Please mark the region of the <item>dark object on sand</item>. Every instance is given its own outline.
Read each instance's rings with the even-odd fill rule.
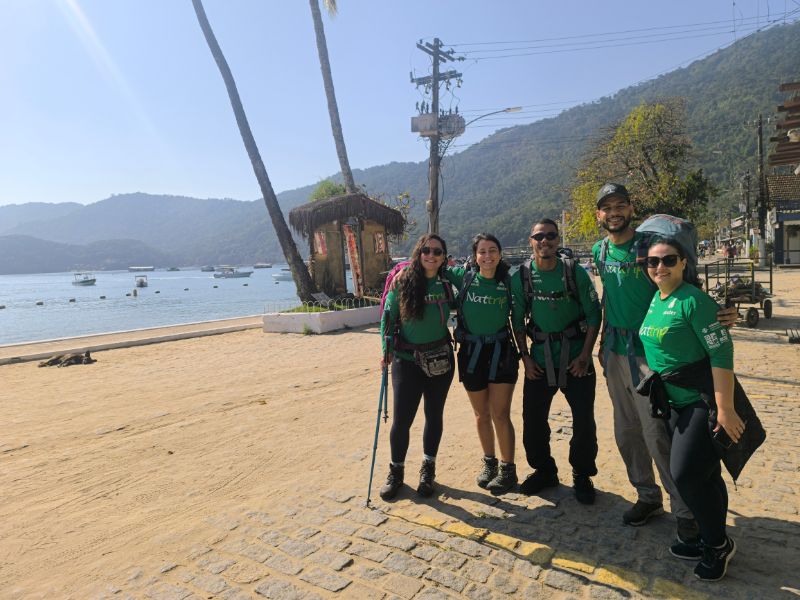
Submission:
[[[39,367],[47,367],[52,366],[63,367],[81,364],[90,364],[96,362],[96,359],[91,358],[90,352],[86,351],[85,353],[73,353],[60,355],[56,355],[38,364]]]

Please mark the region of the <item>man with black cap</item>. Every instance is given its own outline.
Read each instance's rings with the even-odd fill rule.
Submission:
[[[623,514],[623,523],[639,527],[653,517],[663,513],[662,493],[655,479],[652,463],[655,462],[662,483],[670,497],[671,509],[677,519],[679,540],[689,544],[698,539],[698,529],[691,512],[680,497],[669,467],[671,440],[662,420],[650,417],[649,399],[636,393],[636,387],[648,370],[638,332],[654,294],[655,287],[637,260],[637,250],[642,236],[630,226],[634,211],[627,189],[621,184],[607,183],[598,191],[596,217],[601,227],[608,231],[608,237],[596,243],[591,250],[604,289],[603,298],[604,319],[599,353],[613,407],[615,438],[631,483],[637,490],[638,498],[635,504]]]

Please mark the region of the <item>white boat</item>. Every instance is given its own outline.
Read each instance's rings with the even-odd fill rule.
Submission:
[[[95,285],[96,279],[93,274],[84,272],[74,273],[74,278],[72,282],[73,285],[84,286],[90,286]]]
[[[156,267],[152,266],[129,266],[128,269],[129,272],[147,272],[154,271]]]
[[[213,278],[241,278],[250,277],[253,271],[241,271],[234,267],[220,267],[218,272],[213,273]]]
[[[148,283],[147,276],[145,275],[140,275],[135,277],[135,287],[137,288],[141,288],[148,287]]]
[[[207,266],[202,266],[200,269],[201,272],[213,272],[217,269],[215,267],[210,265],[205,265]]]
[[[292,274],[290,269],[286,268],[283,268],[279,271],[271,274],[275,281],[292,281],[293,279]]]
[[[253,265],[255,269],[267,269],[272,268],[272,263],[266,263],[258,262],[260,263],[256,263]]]

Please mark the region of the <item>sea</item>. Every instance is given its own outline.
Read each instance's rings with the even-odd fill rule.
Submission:
[[[0,345],[46,340],[255,315],[287,308],[299,304],[294,281],[277,281],[272,275],[288,265],[275,263],[272,268],[241,268],[254,273],[248,278],[214,279],[212,273],[189,268],[178,271],[157,270],[152,272],[104,271],[94,273],[96,284],[92,286],[73,285],[74,273],[0,275],[0,324]],[[136,275],[147,275],[148,287],[135,289]]]

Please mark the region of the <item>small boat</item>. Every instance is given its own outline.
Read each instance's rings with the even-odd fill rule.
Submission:
[[[170,267],[166,270],[169,272],[173,272],[180,271],[180,268],[176,267]]]
[[[148,283],[147,276],[145,275],[140,275],[135,277],[135,287],[137,288],[141,288],[148,287]]]
[[[155,270],[155,266],[129,266],[128,269],[129,272],[150,272]]]
[[[207,266],[202,266],[200,269],[201,272],[213,272],[217,269],[215,267],[210,265],[205,265]]]
[[[264,263],[258,262],[260,263],[256,263],[253,265],[255,269],[267,269],[272,268],[272,263]]]
[[[74,278],[72,282],[73,285],[84,286],[90,286],[95,285],[96,279],[93,274],[84,272],[74,273]]]
[[[213,274],[213,278],[241,278],[250,277],[253,271],[241,271],[234,267],[220,267],[218,271]]]
[[[279,271],[272,274],[272,278],[273,277],[275,281],[292,281],[293,279],[291,271],[289,268],[283,268]]]

